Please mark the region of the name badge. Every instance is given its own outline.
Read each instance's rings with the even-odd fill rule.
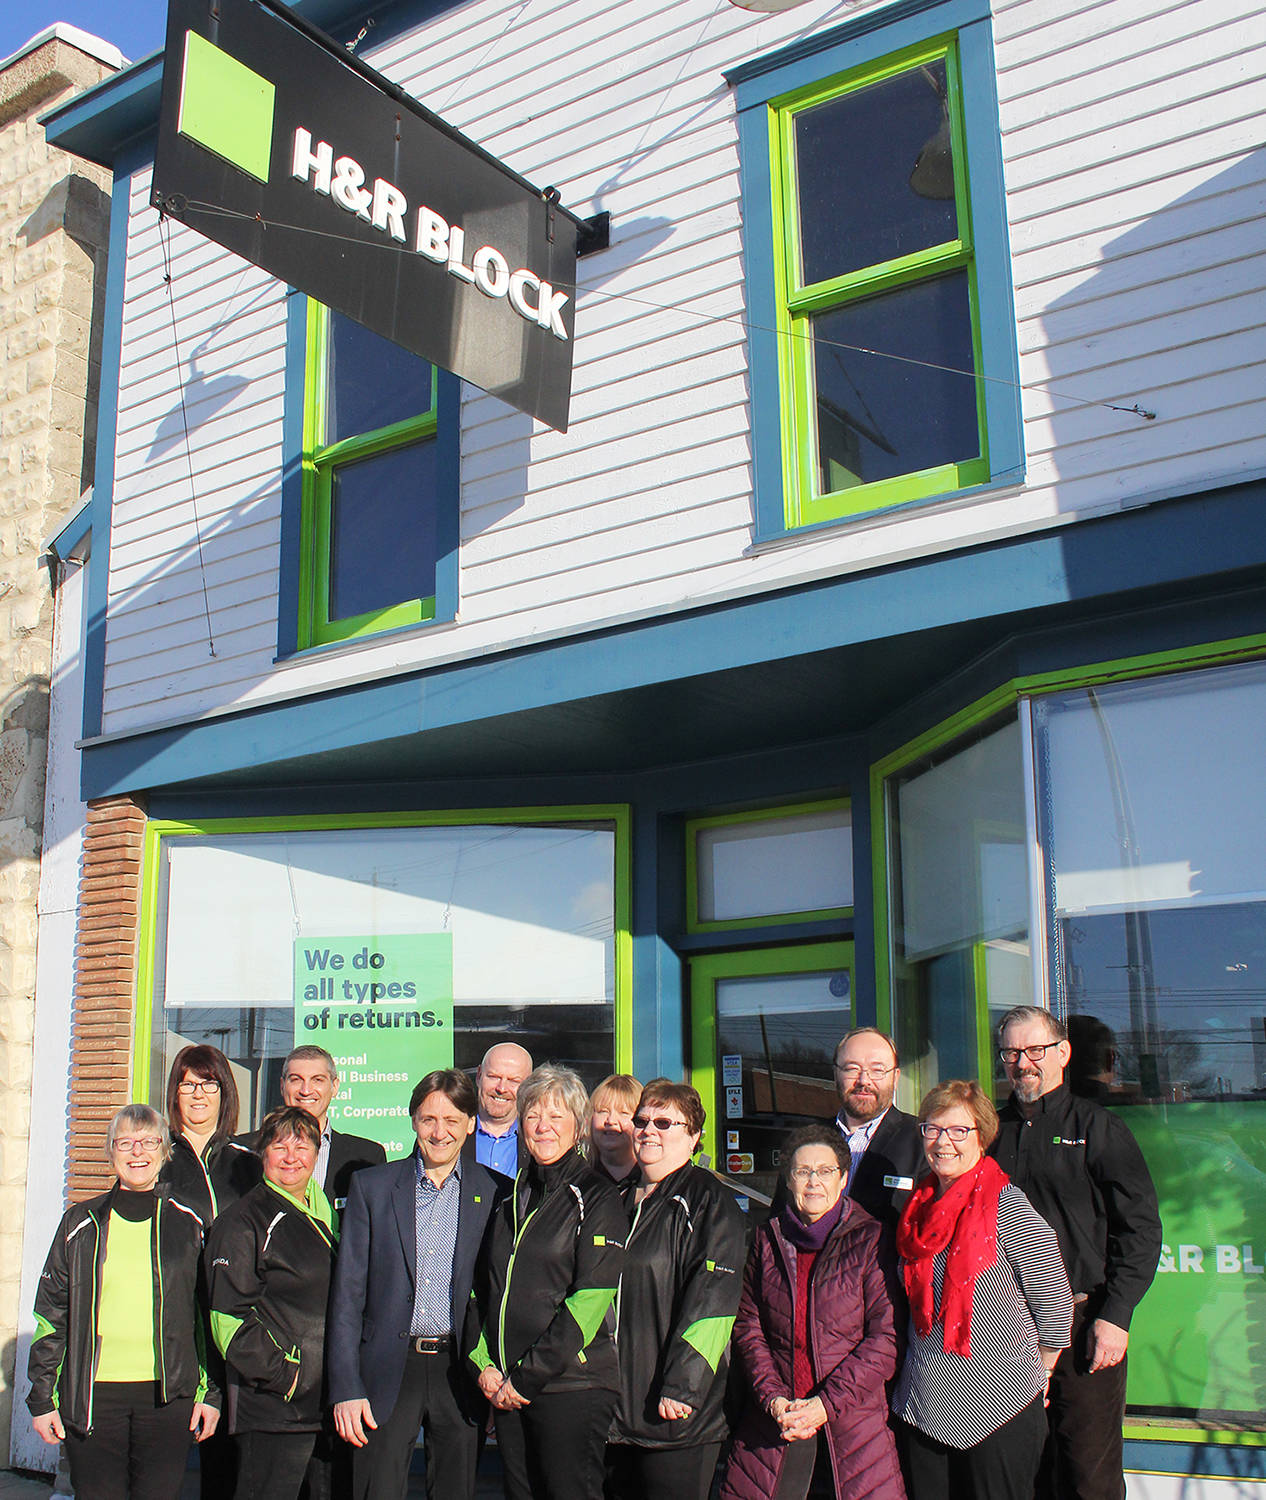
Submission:
[[[912,1189],[914,1184],[912,1178],[891,1174],[886,1174],[883,1179],[883,1186],[887,1188],[902,1189]]]

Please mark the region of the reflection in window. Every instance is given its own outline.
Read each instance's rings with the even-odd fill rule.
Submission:
[[[155,945],[151,1099],[161,1100],[170,1058],[188,1041],[219,1046],[235,1065],[243,1101],[242,1129],[250,1128],[277,1099],[281,1060],[298,1039],[364,1055],[362,1071],[392,1069],[408,1075],[389,1096],[403,1125],[410,1085],[428,1066],[474,1067],[490,1044],[507,1038],[522,1043],[540,1061],[551,1059],[575,1067],[591,1085],[611,1070],[614,1059],[614,829],[599,823],[365,829],[171,837],[163,839]],[[445,957],[441,978],[391,970],[394,980],[418,981],[418,999],[372,998],[374,950],[426,949],[426,937]],[[340,971],[319,960],[303,979],[330,985],[319,997],[335,1002],[333,1018],[320,1030],[320,1005],[311,1007],[312,1032],[304,1031],[297,1018],[297,970],[307,954],[344,953]],[[448,988],[454,1022],[440,1058],[432,1057],[437,1034],[409,1023],[429,1003],[425,984]],[[401,1028],[387,1032],[333,1028],[344,1000],[374,1021],[401,1011]],[[348,1120],[338,1127],[373,1136],[379,1132]]]
[[[957,743],[931,762],[917,763],[889,782],[895,841],[893,952],[898,1041],[904,1070],[916,1093],[942,1078],[995,1078],[992,1031],[1000,1015],[1013,1005],[1032,1003],[1025,809],[1019,726],[1014,722],[981,730],[976,740]]]

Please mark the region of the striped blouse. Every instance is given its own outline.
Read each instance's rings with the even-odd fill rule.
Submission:
[[[1074,1301],[1053,1231],[1019,1188],[1009,1184],[1000,1195],[998,1214],[998,1260],[975,1281],[971,1319],[971,1357],[944,1352],[942,1323],[935,1322],[927,1337],[920,1337],[910,1320],[907,1354],[893,1395],[893,1412],[926,1434],[958,1450],[973,1446],[1027,1407],[1045,1388],[1045,1375],[1038,1344],[1053,1349],[1068,1347]],[[939,1312],[945,1257],[944,1250],[933,1258],[933,1296]]]

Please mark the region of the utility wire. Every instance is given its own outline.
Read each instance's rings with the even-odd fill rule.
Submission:
[[[1017,382],[1005,377],[978,372],[826,338],[789,329],[781,330],[740,317],[706,313],[679,303],[665,304],[626,294],[577,285],[575,295],[598,297],[629,303],[659,312],[684,314],[701,322],[732,325],[753,333],[762,333],[810,342],[817,346],[848,351],[1008,387],[1015,390],[1037,392],[1085,407],[1097,407],[1138,417],[1149,422],[1157,420],[1157,412],[1140,407],[1137,402],[1127,406],[1061,391],[1040,382]],[[265,229],[278,229],[401,254],[411,253],[394,243],[370,241],[332,231],[285,223],[199,201],[186,200],[184,208],[192,212],[253,222]]]
[[[169,233],[165,216],[160,214],[159,225],[164,267],[163,278],[166,286],[173,342],[179,381],[179,403],[184,437],[191,506],[194,519],[200,580],[207,628],[209,655],[216,658],[205,566],[200,518],[198,508],[190,433],[183,375],[183,358],[180,347],[174,303],[173,282],[171,267]]]

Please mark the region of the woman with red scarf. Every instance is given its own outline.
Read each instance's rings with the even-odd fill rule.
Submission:
[[[976,1082],[954,1080],[940,1084],[925,1096],[918,1116],[931,1176],[920,1180],[897,1225],[897,1247],[910,1307],[909,1345],[893,1399],[893,1409],[900,1420],[912,1500],[1030,1500],[1046,1434],[1045,1394],[1051,1368],[1068,1343],[1074,1302],[1053,1231],[987,1152],[998,1132],[998,1113]]]
[[[879,1223],[845,1195],[850,1151],[838,1129],[817,1124],[793,1133],[780,1151],[788,1200],[758,1231],[746,1270],[734,1338],[747,1396],[720,1492],[721,1500],[906,1500],[895,1445],[888,1423],[885,1386],[896,1370],[897,1344],[888,1276],[896,1272]]]

